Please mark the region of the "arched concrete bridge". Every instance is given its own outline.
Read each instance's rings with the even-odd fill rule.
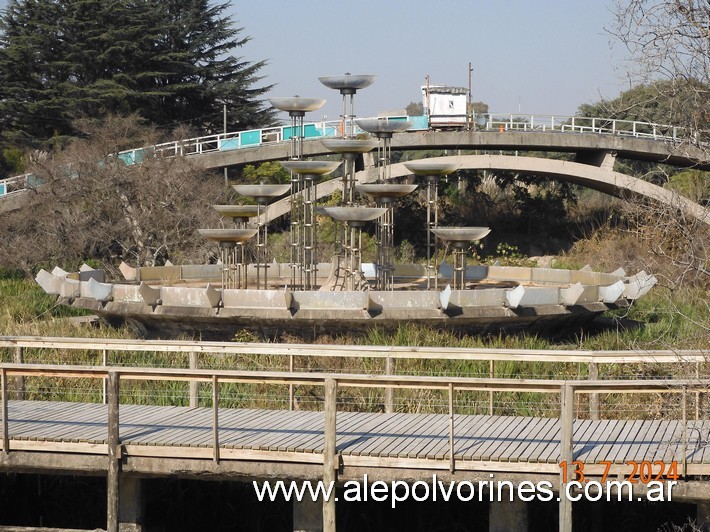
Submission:
[[[392,150],[431,150],[429,149],[503,151],[539,151],[576,153],[578,162],[594,164],[606,154],[612,154],[619,157],[646,161],[659,162],[681,167],[691,167],[703,170],[710,170],[710,160],[707,149],[684,142],[672,143],[667,141],[608,134],[590,133],[565,133],[558,131],[439,131],[429,130],[394,134],[392,141]],[[207,168],[219,168],[266,161],[288,159],[290,155],[290,142],[279,142],[227,151],[215,151],[201,154],[198,159]],[[318,138],[303,141],[303,150],[306,157],[331,154]]]
[[[595,165],[551,159],[535,157],[496,155],[463,155],[431,158],[431,161],[447,162],[458,164],[460,169],[485,170],[501,170],[548,176],[560,181],[568,182],[603,192],[610,195],[623,198],[634,197],[645,197],[681,210],[686,215],[710,226],[710,210],[674,192],[634,177],[613,171],[609,164]],[[319,198],[329,196],[341,187],[341,180],[337,177],[317,186],[317,194]],[[269,207],[268,216],[273,219],[290,212],[289,198],[285,198]],[[359,183],[371,182],[377,179],[377,169],[372,167],[357,173],[357,179]],[[391,177],[396,178],[412,174],[401,162],[391,166]]]

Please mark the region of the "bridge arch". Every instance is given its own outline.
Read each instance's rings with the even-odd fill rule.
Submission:
[[[572,183],[620,198],[638,197],[646,198],[680,210],[686,215],[710,226],[710,210],[674,192],[632,176],[597,166],[568,161],[535,157],[498,155],[462,155],[431,158],[427,160],[458,164],[460,169],[509,171],[547,176],[555,180]],[[318,185],[318,197],[324,197],[333,194],[341,185],[340,179],[336,178]],[[270,207],[269,213],[271,220],[290,212],[289,199],[285,198]],[[363,183],[371,182],[377,179],[377,168],[371,167],[356,174],[358,182]],[[391,165],[391,174],[393,178],[411,175],[410,171],[401,163]]]

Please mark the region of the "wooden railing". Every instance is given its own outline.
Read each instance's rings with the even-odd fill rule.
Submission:
[[[699,367],[707,360],[708,352],[701,350],[596,350],[518,349],[345,345],[252,343],[244,342],[206,342],[171,340],[147,340],[47,337],[0,337],[0,347],[13,350],[12,360],[16,363],[24,363],[25,349],[41,349],[77,351],[96,351],[98,366],[122,365],[121,356],[110,357],[112,353],[138,352],[147,353],[187,353],[189,369],[198,369],[200,355],[258,355],[283,357],[287,359],[282,365],[292,371],[297,367],[297,357],[356,359],[370,358],[383,360],[382,372],[388,375],[397,375],[397,360],[472,361],[488,362],[488,377],[494,378],[497,362],[579,363],[588,365],[587,378],[593,380],[599,379],[599,365],[618,364],[694,363],[696,377],[700,377]],[[599,395],[593,392],[590,396],[590,417],[598,420],[600,408]],[[386,412],[394,412],[394,388],[386,388],[384,405]],[[198,384],[192,381],[189,390],[189,404],[194,407],[198,404]],[[21,399],[25,394],[24,379],[18,376],[15,382],[16,396]],[[294,385],[289,384],[289,409],[294,406]],[[695,418],[700,416],[701,400],[698,394],[695,403]],[[494,395],[490,391],[488,413],[493,415]]]
[[[449,438],[448,463],[451,473],[456,470],[454,446],[456,438],[454,419],[454,395],[460,391],[512,391],[560,394],[560,456],[562,461],[573,462],[574,394],[609,393],[648,393],[681,394],[683,399],[682,477],[687,475],[687,440],[686,397],[689,392],[706,392],[710,390],[710,380],[604,380],[581,381],[549,380],[523,380],[517,379],[383,375],[221,370],[223,371],[168,368],[112,368],[60,365],[0,364],[0,428],[3,452],[6,457],[12,450],[8,419],[8,379],[15,377],[46,377],[103,379],[107,382],[108,480],[108,493],[107,530],[118,530],[118,483],[122,453],[120,446],[120,382],[134,380],[161,380],[211,383],[213,416],[213,461],[220,462],[219,425],[220,385],[224,383],[253,383],[283,385],[312,385],[324,387],[324,419],[323,482],[328,483],[336,480],[339,461],[336,447],[337,425],[337,394],[340,387],[379,388],[399,388],[445,390],[448,394]],[[571,503],[561,496],[560,509],[561,530],[571,526]],[[331,520],[335,511],[335,500],[324,503],[324,520]],[[572,479],[560,478],[561,485]]]

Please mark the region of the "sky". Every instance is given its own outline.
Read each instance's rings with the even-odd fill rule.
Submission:
[[[379,113],[403,109],[410,101],[421,101],[421,88],[428,74],[431,84],[468,87],[468,64],[472,66],[472,100],[486,102],[493,113],[512,113],[572,115],[580,105],[614,97],[627,88],[623,81],[623,51],[603,29],[612,23],[612,0],[350,0],[238,0],[231,3],[230,12],[235,22],[251,40],[238,53],[249,61],[267,60],[269,64],[260,71],[265,77],[262,84],[276,84],[268,95],[325,98],[329,101],[320,111],[307,114],[306,120],[320,120],[325,113],[329,119],[337,119],[343,103],[340,94],[318,82],[318,76],[351,74],[373,74],[378,77],[373,85],[357,93],[354,110],[358,116],[375,116]]]
[[[295,96],[328,99],[323,109],[306,115],[306,120],[337,119],[341,111],[342,98],[338,92],[322,85],[317,77],[347,73],[377,75],[374,85],[360,91],[355,98],[355,114],[362,117],[403,110],[411,101],[421,102],[421,87],[428,75],[431,84],[468,87],[468,64],[472,66],[472,100],[486,102],[493,113],[506,113],[572,115],[579,105],[617,96],[629,86],[623,82],[623,49],[618,45],[611,47],[611,39],[604,29],[612,24],[612,0],[337,0],[233,0],[225,12],[250,40],[235,53],[248,62],[267,60],[259,86],[275,85],[267,96]],[[0,0],[0,9],[6,8],[7,0]]]

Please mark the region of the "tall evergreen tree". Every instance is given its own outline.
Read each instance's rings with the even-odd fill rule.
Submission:
[[[36,144],[57,135],[72,135],[71,120],[78,116],[99,117],[136,112],[158,126],[188,123],[202,131],[222,131],[222,106],[227,105],[231,128],[257,127],[271,123],[274,114],[258,100],[270,87],[256,87],[264,61],[248,62],[233,53],[250,39],[223,14],[228,4],[212,4],[208,0],[11,0],[0,22],[0,124],[5,141]]]

